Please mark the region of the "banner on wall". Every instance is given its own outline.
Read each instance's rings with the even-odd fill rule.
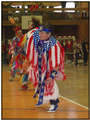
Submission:
[[[37,16],[39,15],[35,16],[37,15],[31,15],[29,16],[22,16],[22,28],[23,30],[27,30],[30,23],[33,17],[34,18],[35,18],[39,20],[42,25],[42,16]]]

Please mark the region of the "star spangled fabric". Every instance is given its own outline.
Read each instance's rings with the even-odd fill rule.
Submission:
[[[37,51],[38,45],[38,43],[40,43],[43,49],[43,52],[48,51],[50,47],[54,46],[56,43],[56,41],[54,37],[52,35],[51,38],[48,40],[42,40],[44,41],[40,40],[39,33],[39,31],[37,29],[33,34],[34,43],[36,51]]]
[[[64,80],[65,79],[64,70],[64,50],[58,41],[57,41],[52,37],[51,37],[48,44],[45,46],[46,43],[44,41],[43,46],[44,44],[42,58],[41,67],[41,71],[42,75],[41,80],[42,82],[45,76],[46,70],[47,68],[47,76],[45,82],[45,87],[44,94],[45,96],[52,95],[54,92],[54,88],[53,90],[54,84],[54,80],[48,81],[48,77],[49,78],[52,71],[53,70],[57,70],[58,68],[58,72],[56,76],[56,79],[60,80]],[[29,74],[29,78],[32,83],[33,83],[34,87],[37,87],[38,85],[39,80],[39,76],[38,63],[39,63],[38,58],[38,53],[37,49],[38,43],[40,40],[38,30],[33,29],[29,37],[27,44],[27,58],[30,62],[30,65],[28,69]],[[48,52],[48,64],[47,66],[46,52],[47,50]]]

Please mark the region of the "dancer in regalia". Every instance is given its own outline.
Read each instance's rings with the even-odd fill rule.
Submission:
[[[30,22],[28,28],[29,30],[30,31],[25,34],[24,35],[21,40],[20,39],[19,46],[21,46],[22,47],[25,53],[26,53],[26,50],[28,42],[29,36],[33,36],[32,35],[38,28],[39,30],[40,22],[40,21],[34,18],[32,18],[32,20]],[[25,60],[23,66],[24,75],[23,75],[21,89],[23,90],[27,90],[28,88],[28,73],[26,69],[27,69],[29,63],[30,62]]]
[[[36,105],[37,106],[39,106],[45,103],[51,102],[50,103],[50,105],[49,112],[53,112],[57,110],[59,101],[59,90],[57,85],[56,80],[63,80],[65,79],[64,70],[64,50],[58,41],[53,37],[51,33],[52,33],[51,30],[44,26],[41,26],[40,28],[36,30],[29,36],[28,35],[27,49],[26,53],[27,61],[29,61],[29,65],[28,69],[29,77],[30,80],[33,84],[36,89],[34,96],[33,96],[34,98],[38,96],[38,101]]]
[[[20,40],[22,37],[23,36],[22,31],[20,27],[16,27],[15,30],[15,34],[17,35],[13,38],[10,49],[9,50],[9,54],[11,54],[11,62],[10,60],[11,68],[11,76],[9,80],[12,81],[13,81],[15,77],[17,72],[20,72],[20,70],[19,70],[21,66],[23,61],[22,60],[23,56],[22,57],[21,59],[21,53],[23,55],[23,51],[23,49],[17,44],[21,41]]]

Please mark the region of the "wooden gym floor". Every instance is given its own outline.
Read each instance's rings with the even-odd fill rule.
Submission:
[[[67,76],[67,78],[64,82],[60,81],[57,81],[60,91],[61,96],[60,99],[59,108],[56,112],[52,113],[49,113],[47,112],[49,105],[44,105],[40,107],[36,107],[35,105],[37,102],[37,100],[32,98],[34,91],[31,84],[29,84],[29,88],[27,91],[23,91],[19,89],[21,85],[21,82],[19,77],[17,77],[14,81],[10,82],[9,79],[10,75],[8,70],[8,66],[2,66],[2,118],[88,118],[88,66],[78,65],[76,68],[76,66],[72,64],[67,64],[69,65],[65,65],[65,72]]]

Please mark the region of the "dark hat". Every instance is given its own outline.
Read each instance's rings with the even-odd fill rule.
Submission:
[[[48,33],[51,32],[51,29],[46,27],[47,26],[40,26],[39,29],[39,31],[44,31]]]

